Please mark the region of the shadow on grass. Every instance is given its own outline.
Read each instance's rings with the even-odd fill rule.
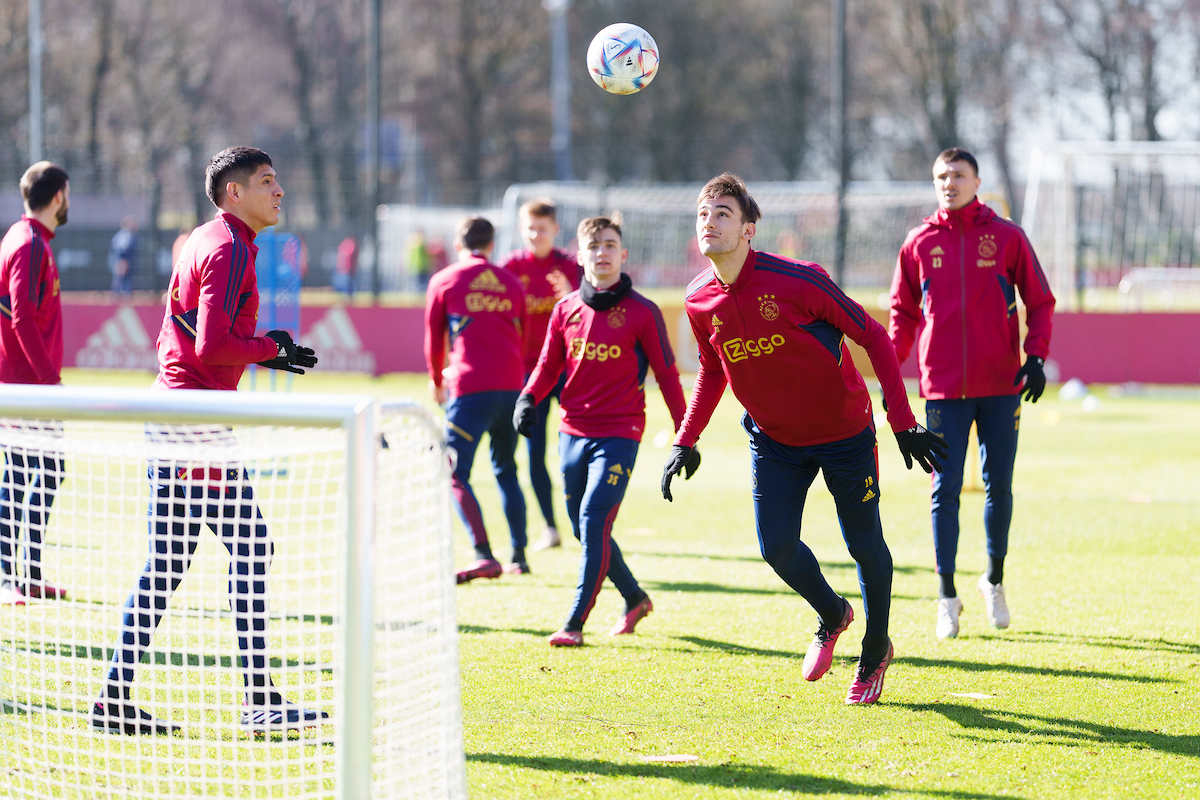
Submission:
[[[906,789],[884,784],[868,784],[807,774],[781,772],[769,766],[734,764],[709,765],[694,763],[669,766],[658,764],[628,764],[576,758],[507,755],[490,753],[467,753],[466,761],[573,775],[592,775],[616,778],[663,778],[691,785],[813,794],[845,794],[864,795],[905,794],[917,796],[953,798],[961,800],[998,800],[998,795],[967,791],[949,790]]]
[[[18,642],[11,647],[1,648],[6,652],[39,656],[98,660],[105,662],[112,661],[113,647],[59,644],[48,642],[34,644]],[[230,669],[235,668],[235,657],[176,651],[152,651],[139,663],[159,665],[220,667]],[[307,668],[312,671],[333,672],[332,666],[292,659],[285,660],[277,657],[271,657],[268,662],[271,669],[296,668]]]
[[[1105,636],[1092,636],[1077,634],[1066,634],[1054,632],[1028,631],[1010,632],[1002,634],[983,634],[976,638],[991,640],[1081,645],[1143,652],[1149,650],[1188,655],[1200,655],[1200,644],[1183,642],[1176,642],[1160,638],[1156,639],[1142,639]]]
[[[679,582],[646,581],[642,583],[650,590],[669,592],[707,593],[796,596],[795,592],[784,585],[777,589],[729,586],[716,583],[698,582]]]
[[[1074,747],[1089,745],[1131,745],[1169,754],[1200,758],[1200,735],[1172,735],[1150,730],[1126,728],[1066,718],[1045,716],[952,703],[935,703],[915,704],[897,703],[892,705],[916,711],[933,711],[966,729],[1001,731],[1052,740],[1063,740],[1061,744]]]
[[[730,653],[741,655],[753,655],[783,658],[803,658],[803,654],[789,651],[763,649],[751,647],[693,636],[681,636],[676,639],[707,649],[719,650]]]
[[[960,669],[969,672],[1007,672],[1052,677],[1062,677],[1125,681],[1141,683],[1171,683],[1176,682],[1168,679],[1081,669],[1076,670],[1014,664],[966,661],[949,659],[934,659],[911,656],[896,657],[896,662],[915,667]]]
[[[550,636],[556,629],[501,628],[495,628],[481,625],[459,624],[458,629],[459,633],[474,634],[503,633],[513,633],[538,637],[543,638]]]

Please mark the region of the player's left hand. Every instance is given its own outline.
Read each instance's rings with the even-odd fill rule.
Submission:
[[[260,366],[287,371],[297,374],[305,374],[303,367],[312,368],[319,362],[313,349],[296,345],[288,332],[281,330],[272,330],[265,335],[275,341],[277,348],[276,358],[257,363]]]
[[[912,470],[914,458],[926,473],[941,472],[942,463],[948,456],[948,447],[944,440],[917,424],[907,430],[895,433],[899,448],[905,459],[906,467]]]
[[[679,445],[673,445],[670,455],[664,469],[661,486],[664,499],[673,502],[673,497],[670,490],[671,481],[674,476],[683,473],[686,481],[699,469],[701,458],[698,449]]]
[[[534,397],[531,393],[523,392],[519,396],[516,402],[513,417],[513,427],[521,435],[530,438],[534,427],[538,421],[538,413]]]
[[[1025,394],[1023,398],[1035,404],[1044,391],[1046,382],[1044,370],[1044,359],[1036,356],[1027,356],[1026,360],[1017,373],[1013,383],[1014,387],[1020,385],[1023,377],[1026,381],[1021,391]]]

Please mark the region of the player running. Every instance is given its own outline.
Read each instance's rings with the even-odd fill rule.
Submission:
[[[527,317],[528,336],[524,356],[525,379],[527,380],[537,364],[552,310],[557,300],[579,287],[579,264],[567,253],[553,245],[560,230],[555,203],[548,198],[537,198],[522,204],[519,213],[519,226],[525,249],[511,253],[501,266],[517,276],[524,287]],[[546,432],[551,397],[561,400],[564,375],[538,406],[538,422],[532,426],[528,438],[530,480],[547,528],[540,539],[531,546],[534,551],[561,546],[561,538],[556,527],[551,480],[545,464]]]
[[[1020,227],[1000,217],[976,198],[980,182],[976,159],[965,149],[951,148],[940,154],[932,167],[939,209],[909,233],[899,254],[891,291],[889,334],[901,363],[909,355],[922,319],[918,356],[929,430],[944,439],[950,451],[944,469],[933,477],[932,524],[939,585],[936,632],[939,639],[957,637],[962,606],[954,581],[959,530],[959,510],[966,451],[972,422],[977,428],[986,498],[984,513],[988,567],[977,583],[991,625],[1004,629],[1011,623],[1002,580],[1013,504],[1011,490],[1019,427],[1021,396],[1035,403],[1045,389],[1044,361],[1048,354],[1055,299],[1028,240]],[[1025,363],[1020,362],[1017,292],[1026,306]]]
[[[49,244],[58,226],[67,223],[69,204],[69,180],[65,169],[44,160],[29,167],[19,182],[26,212],[4,235],[0,248],[0,383],[53,385],[60,384],[63,359],[63,332],[59,273]],[[9,446],[4,448],[6,468],[0,490],[0,605],[24,605],[27,597],[57,599],[66,597],[66,591],[46,582],[42,573],[41,545],[64,466],[60,453]],[[62,433],[59,424],[42,425],[40,433],[54,439]],[[23,547],[19,540],[22,527],[27,531]],[[23,554],[22,565],[16,562],[19,547]]]
[[[645,425],[645,374],[652,368],[677,430],[685,412],[685,402],[662,314],[654,303],[632,290],[631,278],[620,271],[629,253],[623,246],[619,217],[586,218],[578,225],[579,259],[585,274],[579,290],[567,295],[554,307],[538,363],[517,402],[512,425],[526,437],[539,422],[538,406],[552,390],[565,367],[566,379],[562,392],[559,448],[565,495],[573,532],[583,548],[576,595],[564,626],[549,638],[550,646],[582,646],[584,626],[606,577],[613,581],[627,605],[609,635],[632,634],[638,622],[654,609],[650,598],[639,586],[610,535],[633,468]],[[688,478],[700,462],[696,452],[687,470]]]
[[[459,584],[478,578],[497,578],[504,572],[523,575],[531,572],[526,559],[526,509],[515,460],[517,437],[510,422],[517,397],[522,385],[526,311],[523,286],[516,276],[489,263],[494,245],[493,224],[481,217],[468,217],[458,224],[455,243],[461,261],[435,273],[428,286],[425,315],[425,353],[434,400],[446,408],[447,442],[457,456],[451,487],[456,509],[471,536],[476,558],[456,575]],[[504,567],[493,555],[480,508],[469,482],[475,453],[485,432],[490,436],[491,459],[511,537],[512,558]],[[449,340],[449,369],[445,369],[447,336]]]
[[[887,633],[893,565],[880,523],[877,447],[869,394],[844,342],[847,335],[865,349],[888,397],[890,422],[909,469],[914,459],[929,473],[946,448],[936,437],[917,424],[908,403],[895,354],[883,328],[839,289],[818,265],[753,250],[750,245],[761,212],[740,177],[724,173],[705,184],[698,198],[697,233],[700,250],[712,264],[689,285],[684,305],[699,346],[700,368],[686,415],[663,473],[662,492],[671,501],[670,480],[685,468],[728,383],[746,410],[741,422],[750,437],[754,507],[761,554],[787,584],[806,599],[819,614],[819,627],[804,660],[803,677],[814,682],[830,668],[836,641],[854,619],[852,606],[828,585],[811,550],[798,538],[806,493],[820,470],[835,501],[844,539],[856,563],[867,621],[859,662],[845,703],[876,703],[895,652]]]
[[[252,732],[313,726],[328,715],[324,712],[297,707],[276,691],[271,679],[267,651],[267,579],[274,546],[255,501],[246,470],[236,463],[199,469],[186,461],[159,459],[150,461],[151,504],[149,511],[150,556],[125,604],[120,636],[100,698],[92,708],[93,727],[128,734],[170,733],[179,727],[135,707],[130,695],[136,668],[151,642],[169,600],[187,572],[204,522],[219,538],[231,557],[229,587],[245,688],[241,725]],[[198,227],[190,236],[172,273],[163,322],[157,342],[159,371],[154,388],[234,391],[247,365],[252,363],[301,374],[318,362],[312,350],[296,345],[284,330],[254,337],[259,303],[255,266],[257,233],[278,221],[283,192],[268,154],[251,147],[232,147],[215,154],[206,168],[206,194],[218,209],[215,219]],[[147,444],[196,441],[197,432],[166,426],[147,426]],[[215,441],[232,435],[220,428],[204,432]]]

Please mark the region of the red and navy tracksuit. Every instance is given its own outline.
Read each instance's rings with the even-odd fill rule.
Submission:
[[[1026,307],[1027,332],[1023,349],[1030,356],[1047,358],[1055,300],[1044,273],[1023,230],[975,199],[959,211],[939,210],[910,232],[900,251],[891,290],[889,334],[901,362],[907,358],[919,333],[918,355],[929,430],[941,436],[949,447],[949,457],[933,477],[932,522],[938,574],[954,574],[959,531],[959,504],[967,444],[972,422],[977,426],[986,496],[984,519],[988,555],[1001,559],[1006,555],[1012,511],[1012,477],[1019,429],[1021,390],[1012,384],[1022,363],[1016,295],[1018,291]]]
[[[283,702],[271,689],[267,653],[267,579],[273,555],[273,542],[255,500],[247,471],[238,463],[218,462],[199,467],[185,457],[168,455],[150,460],[149,557],[126,602],[121,628],[121,646],[115,650],[108,674],[107,697],[127,700],[137,666],[146,650],[174,592],[189,569],[203,526],[210,528],[230,554],[229,590],[248,701],[255,705]],[[153,388],[234,391],[247,365],[275,358],[279,350],[273,338],[255,336],[259,299],[256,278],[254,232],[235,216],[219,210],[214,219],[196,228],[187,240],[171,275],[163,323],[157,341],[159,371]],[[233,434],[222,428],[188,429],[148,424],[146,434],[148,448],[174,451],[206,441],[231,442]]]
[[[684,305],[699,347],[700,369],[676,444],[692,447],[712,416],[727,383],[746,410],[742,423],[751,440],[753,499],[761,554],[787,584],[804,597],[832,629],[841,621],[844,604],[826,581],[811,550],[800,539],[801,519],[808,490],[820,470],[835,501],[844,539],[856,563],[867,619],[864,649],[872,654],[886,652],[893,561],[884,539],[880,519],[877,453],[870,395],[844,341],[847,336],[865,348],[885,391],[891,428],[901,432],[916,424],[906,398],[896,356],[884,330],[860,305],[846,296],[819,265],[751,250],[734,284],[724,285],[711,267],[689,285]]]
[[[565,629],[581,632],[606,577],[612,580],[630,609],[645,597],[611,534],[645,428],[645,377],[652,369],[676,427],[684,419],[685,403],[677,369],[661,312],[654,303],[633,290],[625,275],[613,290],[594,293],[607,300],[594,307],[585,301],[580,290],[567,295],[554,307],[538,364],[524,390],[540,402],[548,395],[565,367],[566,375],[560,406],[560,459],[568,510],[574,535],[584,546],[577,589]]]
[[[526,513],[524,497],[519,484],[515,456],[517,435],[512,426],[512,416],[524,375],[523,360],[526,338],[524,289],[517,277],[476,255],[437,272],[428,285],[425,316],[425,357],[433,385],[446,385],[450,393],[446,408],[448,445],[458,454],[452,481],[452,492],[457,510],[481,559],[493,557],[480,508],[469,482],[474,456],[484,432],[489,434],[493,471],[497,479],[516,561],[523,561],[526,542]],[[449,370],[445,367],[449,338]]]
[[[60,383],[63,360],[63,334],[59,273],[49,244],[55,234],[37,220],[24,214],[0,240],[0,383],[53,385]],[[31,451],[18,447],[4,447],[6,467],[0,491],[0,582],[23,577],[30,581],[41,581],[41,543],[65,464],[59,454],[42,450]],[[28,523],[23,552],[23,571],[14,563],[18,546],[13,525],[19,530],[23,521]]]
[[[555,294],[555,285],[549,278],[558,271],[568,280],[572,289],[579,288],[580,267],[574,258],[560,248],[553,248],[545,258],[538,258],[528,250],[513,251],[502,263],[502,267],[516,275],[524,287],[526,304],[527,343],[524,356],[525,380],[529,377],[537,364],[552,310],[558,299]],[[551,397],[561,400],[562,377],[559,382],[537,406],[538,422],[532,426],[528,440],[530,478],[534,493],[547,526],[556,528],[550,476],[545,464],[546,436]]]

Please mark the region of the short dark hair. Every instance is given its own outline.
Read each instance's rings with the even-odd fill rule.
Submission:
[[[243,184],[263,165],[273,166],[271,159],[264,151],[253,147],[243,146],[234,146],[221,151],[213,156],[207,166],[205,177],[205,191],[211,202],[218,207],[225,196],[225,187],[230,181]]]
[[[761,217],[761,212],[756,202],[750,195],[744,181],[737,175],[730,173],[723,173],[706,182],[697,199],[698,204],[703,201],[727,196],[735,199],[741,211],[744,222],[756,223]]]
[[[965,149],[960,147],[951,147],[941,152],[935,161],[935,165],[939,160],[947,164],[956,161],[964,161],[972,167],[976,177],[979,177],[979,172],[977,160],[972,153]]]
[[[576,238],[580,246],[584,247],[584,242],[591,242],[596,241],[601,232],[606,229],[613,229],[619,237],[623,238],[621,227],[623,220],[621,212],[615,211],[607,216],[596,216],[583,219],[578,225]]]
[[[69,179],[67,172],[61,167],[49,161],[40,161],[30,166],[23,175],[19,184],[23,199],[31,211],[38,211],[48,206],[58,192],[65,188]]]
[[[519,210],[519,214],[524,216],[531,217],[546,218],[557,223],[557,207],[555,203],[552,199],[545,197],[538,197],[524,203]]]
[[[494,236],[494,227],[486,218],[479,216],[472,216],[463,219],[458,223],[455,233],[455,240],[462,247],[470,251],[477,251],[485,249],[492,244]]]

